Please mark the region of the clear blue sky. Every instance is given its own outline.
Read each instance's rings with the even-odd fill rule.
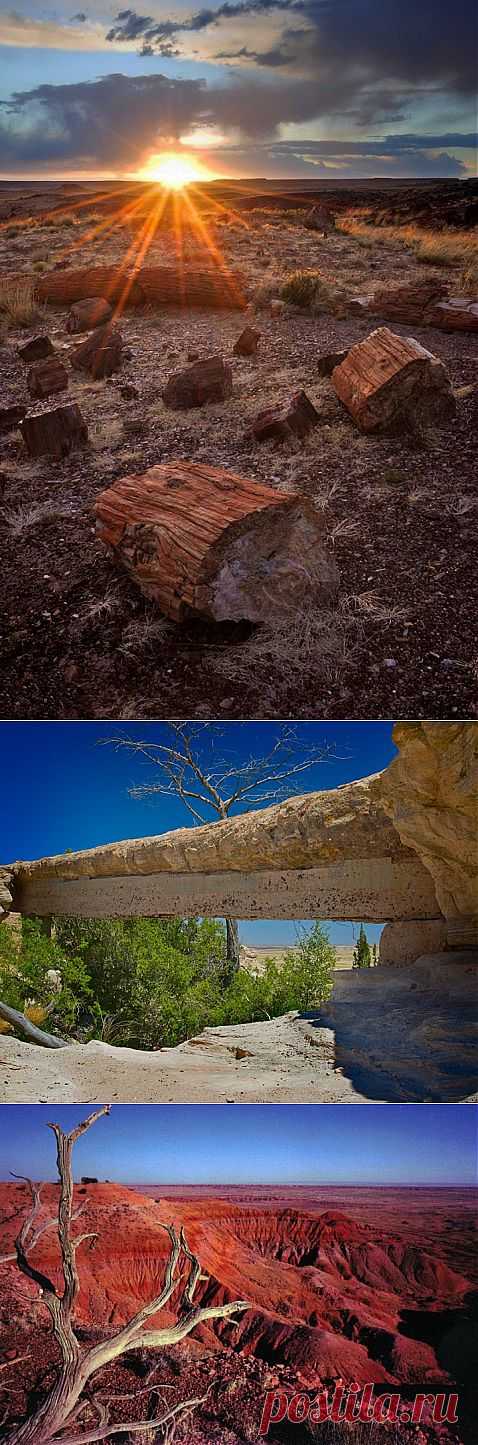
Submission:
[[[476,1105],[371,1104],[348,1106],[337,1104],[165,1105],[115,1104],[109,1117],[103,1117],[75,1147],[76,1175],[86,1174],[126,1183],[205,1183],[330,1182],[335,1183],[476,1184]],[[9,1178],[9,1171],[47,1179],[56,1178],[54,1137],[45,1125],[52,1119],[68,1131],[91,1112],[89,1105],[1,1105],[0,1110],[0,1178]]]
[[[141,758],[99,744],[101,740],[120,735],[151,741],[166,738],[167,730],[161,723],[5,722],[0,724],[0,755],[9,761],[3,776],[0,827],[0,861],[34,858],[70,849],[80,849],[125,838],[160,833],[177,827],[194,825],[180,801],[171,797],[139,801],[128,797],[129,786],[155,779],[154,769]],[[335,755],[304,774],[298,791],[332,788],[384,768],[396,753],[392,738],[392,722],[297,723],[297,730],[309,744],[325,744]],[[231,763],[269,752],[279,729],[275,722],[250,722],[241,724],[224,723],[216,747]],[[243,940],[261,947],[294,942],[297,924],[268,920],[244,923],[240,929]],[[353,942],[352,924],[329,924],[330,937],[335,943]],[[207,727],[204,731],[203,756],[212,761]],[[381,927],[367,926],[369,941],[379,939]]]

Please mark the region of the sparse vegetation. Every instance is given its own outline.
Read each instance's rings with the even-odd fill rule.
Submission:
[[[379,226],[367,223],[365,218],[352,217],[345,214],[337,223],[338,229],[362,246],[370,248],[375,245],[388,246],[402,246],[411,251],[419,262],[439,267],[462,267],[461,288],[468,294],[476,294],[478,271],[478,236],[475,232],[455,229],[451,230],[431,231],[412,224]]]
[[[23,276],[19,278],[5,278],[0,280],[0,314],[3,313],[11,324],[20,327],[27,327],[39,316],[40,310],[35,293],[34,280],[28,277]]]
[[[344,298],[344,293],[330,282],[318,271],[297,270],[289,275],[281,287],[280,296],[287,303],[315,312],[325,309],[332,312],[340,308]]]

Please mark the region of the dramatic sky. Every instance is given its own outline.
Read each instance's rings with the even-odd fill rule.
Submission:
[[[99,845],[125,838],[160,833],[179,826],[194,826],[180,800],[162,797],[139,801],[128,796],[129,787],[156,779],[154,768],[142,758],[100,743],[105,739],[121,736],[152,742],[168,738],[167,728],[157,723],[10,723],[0,723],[0,755],[9,760],[3,776],[0,818],[0,861],[27,859]],[[383,769],[396,753],[391,722],[305,723],[296,724],[297,739],[325,749],[326,758],[301,776],[296,792],[330,788]],[[224,723],[211,748],[211,732],[206,724],[202,730],[202,757],[205,765],[213,766],[218,756],[225,757],[229,765],[269,753],[279,729],[274,722]],[[242,940],[264,946],[294,941],[297,925],[267,920],[242,924]],[[352,924],[329,924],[330,936],[335,943],[350,943],[353,939]],[[370,942],[379,937],[380,927],[367,927]]]
[[[126,1183],[343,1183],[476,1185],[476,1106],[472,1105],[320,1105],[119,1105],[114,1106],[109,1117],[103,1117],[75,1146],[76,1178],[84,1174]],[[0,1106],[0,1178],[7,1179],[11,1171],[39,1179],[56,1179],[54,1137],[45,1125],[52,1119],[68,1131],[89,1114],[88,1106],[34,1105]]]
[[[5,176],[114,176],[139,173],[152,155],[175,147],[195,152],[215,174],[331,178],[355,176],[464,176],[473,169],[474,94],[476,83],[476,5],[470,0],[295,0],[217,0],[199,7],[187,0],[173,0],[172,8],[157,0],[135,9],[117,9],[122,0],[54,0],[0,0],[0,47],[3,63],[0,78],[0,172]]]

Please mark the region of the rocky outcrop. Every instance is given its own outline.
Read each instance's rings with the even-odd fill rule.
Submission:
[[[379,778],[379,796],[403,843],[414,850],[433,878],[440,911],[447,921],[448,945],[459,948],[478,943],[478,724],[471,722],[433,722],[397,723],[393,734],[398,748],[398,756]]]
[[[344,918],[422,925],[422,932],[414,938],[420,955],[442,947],[441,921],[445,919],[447,946],[462,949],[476,941],[477,858],[476,842],[478,724],[472,723],[397,723],[394,735],[399,755],[384,772],[328,791],[311,793],[219,823],[104,846],[12,866],[14,908],[24,912],[53,913],[76,912],[84,916],[203,913],[241,917],[303,917]],[[401,940],[398,961],[409,962],[414,945],[410,938]]]

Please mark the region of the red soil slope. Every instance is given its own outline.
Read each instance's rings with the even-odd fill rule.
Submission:
[[[431,1241],[418,1242],[376,1225],[365,1225],[336,1210],[317,1214],[291,1208],[275,1210],[241,1207],[222,1199],[190,1201],[166,1199],[158,1202],[115,1184],[77,1186],[77,1203],[85,1207],[77,1232],[96,1231],[97,1237],[82,1244],[78,1255],[81,1283],[77,1320],[88,1329],[111,1331],[160,1290],[168,1243],[162,1223],[183,1224],[190,1244],[210,1277],[196,1296],[206,1302],[248,1298],[252,1306],[236,1326],[226,1323],[200,1329],[191,1343],[194,1352],[235,1350],[272,1366],[287,1366],[313,1387],[341,1376],[344,1380],[426,1384],[450,1382],[450,1374],[437,1343],[442,1337],[441,1321],[455,1320],[470,1287],[467,1279],[444,1260]],[[33,1284],[18,1275],[14,1262],[1,1269],[0,1324],[4,1348],[14,1322],[25,1328],[40,1317]],[[4,1184],[0,1186],[0,1255],[8,1252],[28,1202],[24,1185]],[[58,1277],[58,1255],[54,1229],[43,1234],[34,1252],[38,1268]],[[44,1219],[56,1213],[57,1187],[49,1184],[43,1190]],[[165,1311],[160,1322],[173,1316]]]

